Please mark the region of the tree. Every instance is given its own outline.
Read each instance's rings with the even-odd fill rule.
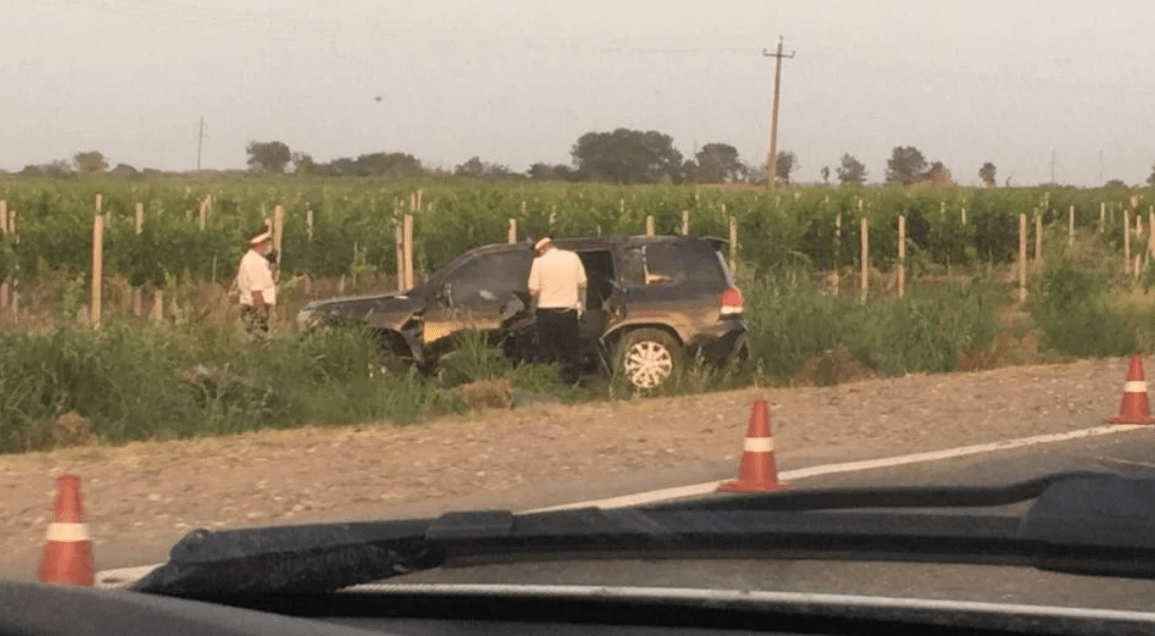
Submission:
[[[1105,187],[1110,188],[1126,188],[1127,184],[1123,180],[1117,179],[1112,179],[1106,182]]]
[[[887,162],[886,182],[907,185],[915,183],[922,179],[927,169],[927,164],[924,155],[916,148],[912,146],[900,146],[893,148],[891,157]]]
[[[123,163],[119,163],[110,171],[110,175],[118,177],[126,178],[139,176],[140,174],[133,166]]]
[[[289,147],[280,141],[264,142],[251,141],[245,148],[249,158],[247,162],[251,169],[262,172],[274,174],[283,174],[292,157]]]
[[[664,180],[681,181],[682,154],[674,148],[672,137],[656,131],[643,131],[619,128],[611,132],[589,132],[581,136],[571,149],[571,155],[578,170],[595,180],[608,181],[626,184],[641,183],[652,183]]]
[[[978,173],[985,186],[989,188],[997,186],[996,175],[996,167],[992,162],[988,161],[982,164]]]
[[[292,160],[294,167],[294,175],[299,176],[306,176],[312,174],[316,171],[317,165],[309,153],[292,153]]]
[[[740,160],[738,151],[732,145],[721,143],[706,143],[695,155],[696,163],[686,162],[683,166],[683,175],[688,177],[692,171],[696,180],[712,183],[741,181],[745,178],[747,168]]]
[[[797,160],[795,154],[791,151],[782,150],[778,154],[776,169],[776,179],[788,184],[790,183],[790,175],[797,167]]]
[[[927,171],[925,175],[925,180],[939,186],[949,185],[953,185],[953,179],[950,170],[940,161],[935,161]]]
[[[531,165],[526,175],[531,179],[545,181],[577,181],[581,179],[581,175],[569,166],[562,164],[551,165],[542,162],[538,162]]]
[[[338,158],[324,164],[314,165],[311,169],[311,173],[323,176],[358,176],[362,177],[377,176],[422,176],[425,171],[420,161],[412,155],[407,153],[394,152],[388,153],[378,152],[359,156],[355,159],[347,157]]]
[[[1153,164],[1151,173],[1148,177],[1146,181],[1147,184],[1155,187],[1155,164]]]
[[[840,160],[840,164],[836,171],[838,179],[841,185],[855,185],[860,186],[865,183],[867,172],[865,165],[855,157],[849,153],[845,153]]]
[[[98,151],[87,151],[76,153],[73,159],[77,172],[85,174],[104,172],[110,166],[104,156]]]
[[[820,171],[820,174],[823,180],[824,184],[829,184],[829,179],[831,171],[829,165],[823,165]]]
[[[464,163],[455,167],[454,174],[460,176],[478,178],[498,178],[512,176],[513,172],[506,166],[501,164],[490,162],[484,162],[477,156],[473,156]]]

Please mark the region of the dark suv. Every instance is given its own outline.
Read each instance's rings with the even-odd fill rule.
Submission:
[[[717,364],[748,357],[748,338],[742,298],[722,254],[723,240],[709,237],[659,236],[556,238],[555,245],[579,254],[590,280],[581,324],[586,372],[607,371],[617,363],[634,386],[643,389],[659,387],[685,362],[697,360]],[[490,344],[518,360],[532,359],[535,351],[534,316],[526,282],[533,257],[531,242],[485,245],[463,253],[428,276],[425,282],[406,292],[338,298],[309,302],[296,317],[301,330],[349,319],[360,321],[380,333],[386,356],[395,361],[410,361],[425,371],[435,367],[437,359],[453,349],[455,333],[469,328],[484,334]]]

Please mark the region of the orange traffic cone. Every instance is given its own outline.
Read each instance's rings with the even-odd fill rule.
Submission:
[[[72,475],[65,475],[58,478],[53,513],[53,521],[47,529],[45,547],[37,574],[39,580],[43,582],[79,586],[93,586],[95,573],[92,546],[89,538],[81,499],[79,477]]]
[[[1131,359],[1126,379],[1120,408],[1119,415],[1107,418],[1109,422],[1119,424],[1154,424],[1155,420],[1151,413],[1142,361],[1140,356],[1135,355]]]
[[[758,492],[773,491],[788,488],[789,484],[779,483],[771,433],[769,407],[766,399],[758,399],[754,403],[744,445],[744,451],[740,464],[737,480],[724,483],[718,487],[718,491],[737,492]]]

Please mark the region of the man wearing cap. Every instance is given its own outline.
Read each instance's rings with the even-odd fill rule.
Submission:
[[[576,253],[556,247],[549,236],[534,243],[536,257],[532,262],[528,283],[528,291],[537,302],[536,315],[536,325],[539,349],[546,363],[560,360],[562,381],[568,385],[576,384],[580,376],[580,338],[579,319],[583,306],[587,284],[587,277],[583,264]]]
[[[271,309],[276,304],[276,288],[267,256],[272,248],[272,235],[266,228],[249,239],[249,249],[243,257],[238,268],[237,285],[241,307],[241,316],[247,336],[250,340],[267,338],[269,331],[269,317]]]

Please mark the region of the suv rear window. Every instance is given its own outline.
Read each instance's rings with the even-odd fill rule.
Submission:
[[[647,244],[644,248],[645,280],[647,285],[682,285],[722,290],[730,286],[728,273],[719,259],[718,252],[705,241],[672,241]]]

